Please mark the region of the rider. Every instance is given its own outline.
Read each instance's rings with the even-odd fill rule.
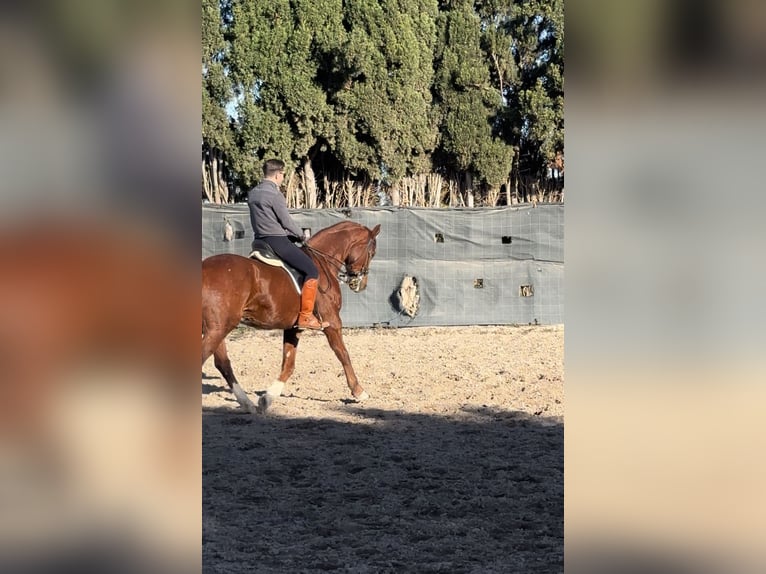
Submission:
[[[248,193],[248,206],[255,239],[264,240],[283,261],[301,272],[305,277],[301,295],[300,311],[296,327],[300,329],[320,329],[324,327],[313,314],[318,282],[318,270],[312,259],[292,242],[303,241],[303,231],[294,221],[288,211],[286,201],[280,190],[280,186],[284,178],[285,163],[277,159],[268,159],[263,166],[264,179]]]

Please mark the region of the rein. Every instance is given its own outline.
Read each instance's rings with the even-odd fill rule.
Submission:
[[[360,256],[349,264],[333,256],[308,245],[308,243],[303,243],[306,250],[319,256],[323,259],[325,264],[333,263],[338,269],[337,279],[342,282],[350,285],[355,280],[359,280],[369,274],[370,254],[370,248],[371,240],[368,240],[366,249],[367,261],[365,266],[360,270],[356,272],[350,271],[350,268],[359,260],[364,256]],[[325,270],[325,272],[329,277],[330,273]],[[342,272],[341,268],[346,268]]]
[[[325,254],[320,251],[313,248],[304,243],[304,248],[308,251],[322,257],[317,257],[317,261],[323,272],[329,279],[332,274],[330,270],[328,270],[328,262],[327,258],[331,256]],[[327,293],[327,289],[323,289],[320,281],[319,287],[319,291],[324,294]]]

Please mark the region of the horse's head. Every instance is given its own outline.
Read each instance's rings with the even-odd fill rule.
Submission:
[[[355,292],[360,292],[366,289],[370,264],[376,252],[376,238],[380,231],[380,225],[378,224],[371,230],[365,227],[363,229],[365,236],[360,238],[352,244],[344,261],[345,267],[345,279],[350,289]]]

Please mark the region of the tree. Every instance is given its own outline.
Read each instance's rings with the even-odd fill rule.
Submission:
[[[511,48],[516,72],[505,94],[507,101],[504,123],[506,140],[513,144],[518,151],[516,165],[517,181],[526,177],[539,181],[546,166],[555,159],[557,152],[564,152],[563,87],[564,70],[563,65],[564,33],[563,0],[527,0],[512,5],[505,26],[506,35],[512,39]]]
[[[436,35],[435,22],[437,10],[436,0],[357,0],[347,3],[343,23],[349,34],[341,58],[344,83],[333,96],[336,112],[336,151],[339,158],[350,171],[372,178],[379,178],[384,175],[394,182],[407,175],[430,170],[430,158],[436,140],[436,129],[429,114],[431,106],[432,61]]]
[[[269,157],[277,157],[286,162],[289,170],[299,169],[303,180],[303,188],[310,190],[302,199],[292,198],[292,205],[316,207],[315,185],[311,160],[319,142],[332,143],[335,137],[332,107],[328,104],[326,87],[320,69],[335,58],[345,37],[342,21],[342,0],[258,0],[254,1],[234,0],[230,66],[238,101],[238,144],[243,153],[236,166],[244,185],[251,186],[259,178],[262,161]]]
[[[215,203],[221,203],[229,201],[229,192],[226,169],[224,163],[226,157],[234,151],[234,136],[225,107],[232,95],[231,83],[225,71],[225,58],[227,46],[224,37],[224,20],[228,5],[217,0],[203,0],[202,5],[202,143],[202,169],[203,191],[208,200]]]
[[[470,0],[455,0],[440,14],[441,34],[435,60],[436,73],[434,87],[435,99],[440,119],[440,166],[442,170],[455,176],[462,176],[466,204],[473,205],[474,197],[473,181],[474,176],[489,187],[497,187],[506,179],[511,166],[512,150],[505,142],[496,137],[497,117],[501,102],[501,93],[491,85],[490,64],[482,48],[481,21]]]
[[[353,205],[372,201],[377,184],[383,182],[397,204],[440,205],[445,190],[465,204],[473,205],[475,190],[479,200],[494,206],[511,173],[540,179],[548,162],[563,154],[563,0],[317,0],[203,0],[203,188],[211,201],[226,201],[229,187],[249,188],[261,178],[261,165],[267,156],[286,161],[288,204],[293,207]]]

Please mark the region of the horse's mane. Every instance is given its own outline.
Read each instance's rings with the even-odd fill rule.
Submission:
[[[364,226],[358,223],[350,221],[342,221],[320,230],[311,237],[308,242],[310,246],[315,242],[323,242],[333,235],[346,231],[359,228],[367,230]]]

